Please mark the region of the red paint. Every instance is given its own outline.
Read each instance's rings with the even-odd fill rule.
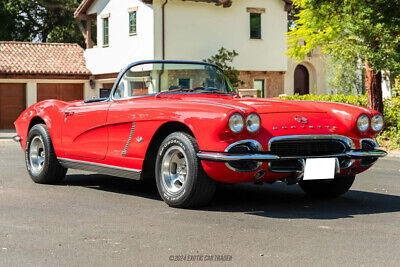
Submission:
[[[343,104],[303,101],[291,101],[272,99],[237,98],[233,96],[201,94],[165,94],[158,97],[150,96],[101,103],[65,102],[53,100],[42,101],[30,107],[22,113],[15,123],[18,134],[22,139],[21,145],[24,151],[30,123],[34,117],[38,117],[45,121],[50,133],[57,157],[74,159],[141,170],[148,147],[153,136],[162,125],[168,122],[178,122],[187,126],[192,132],[198,143],[200,150],[207,151],[222,152],[231,144],[242,139],[254,139],[261,143],[265,152],[268,148],[268,142],[270,138],[283,135],[334,134],[350,137],[358,149],[360,138],[374,138],[379,134],[371,130],[361,134],[356,127],[356,118],[365,112],[370,118],[379,112],[361,107]],[[204,162],[203,166],[207,174],[215,180],[232,183],[253,181],[254,173],[238,173],[227,168],[224,163]],[[245,130],[238,134],[232,133],[228,127],[228,117],[235,112],[240,112],[244,117],[253,112],[259,112],[262,122],[262,128],[257,133],[250,133]],[[267,171],[267,175],[262,179],[269,181],[284,179],[285,174],[271,173]],[[135,122],[135,130],[127,149],[126,154],[122,155],[128,141],[132,127]],[[308,121],[307,125],[295,120],[295,116],[304,116]],[[356,160],[356,173],[367,170],[359,167]],[[265,162],[261,169],[267,169]]]

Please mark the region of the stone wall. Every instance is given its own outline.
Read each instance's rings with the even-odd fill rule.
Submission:
[[[239,79],[243,81],[245,84],[239,86],[239,89],[254,89],[254,80],[264,80],[265,89],[264,93],[265,97],[276,97],[280,95],[280,94],[284,94],[284,76],[285,72],[281,71],[240,71]]]

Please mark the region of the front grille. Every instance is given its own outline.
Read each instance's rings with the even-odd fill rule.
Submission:
[[[339,140],[331,139],[319,139],[317,140],[278,140],[271,143],[270,150],[272,153],[281,157],[287,157],[294,156],[299,157],[318,156],[322,156],[336,154],[344,152],[346,149],[346,145]]]

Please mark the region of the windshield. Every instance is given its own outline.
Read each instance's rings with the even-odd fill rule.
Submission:
[[[182,91],[190,93],[224,93],[222,94],[234,93],[222,72],[217,68],[211,65],[199,63],[194,64],[188,63],[147,63],[131,67],[122,77],[113,95],[113,99],[117,99],[161,93],[161,92],[170,93],[178,92]]]

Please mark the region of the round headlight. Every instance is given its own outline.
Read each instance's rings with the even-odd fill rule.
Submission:
[[[246,127],[249,132],[253,133],[259,130],[259,129],[261,125],[261,120],[258,114],[254,113],[252,113],[247,117],[246,122]]]
[[[229,127],[232,132],[237,133],[241,132],[243,130],[244,126],[244,119],[242,115],[238,113],[235,113],[231,115],[229,119]]]
[[[373,116],[371,120],[371,127],[374,131],[378,132],[378,131],[382,130],[382,129],[384,125],[384,119],[382,115],[378,114],[377,114]]]
[[[359,116],[357,120],[357,128],[362,132],[366,132],[368,130],[370,123],[369,117],[365,114],[363,114]]]

